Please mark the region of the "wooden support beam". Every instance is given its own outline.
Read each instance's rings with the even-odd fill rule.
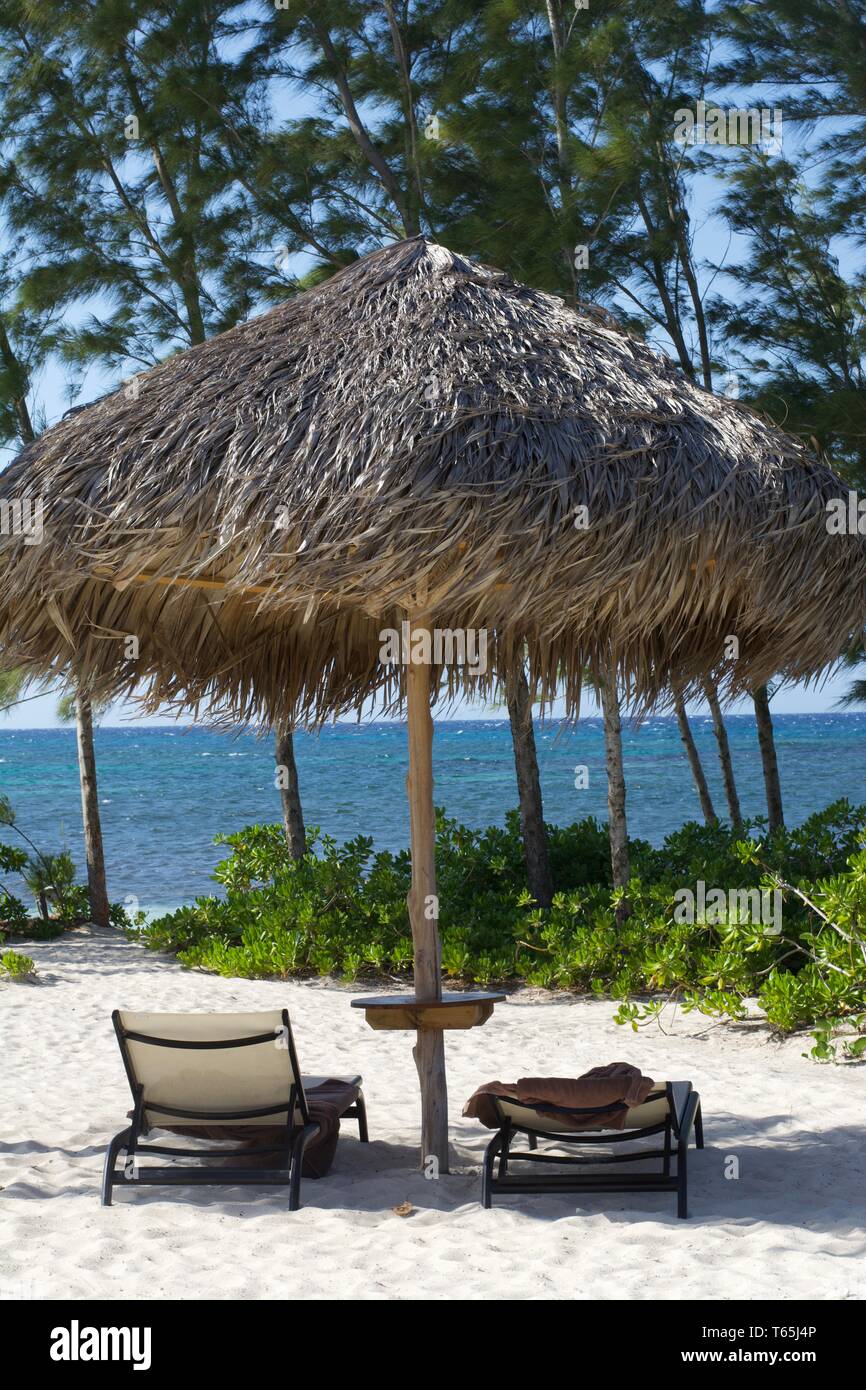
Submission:
[[[409,800],[412,882],[407,900],[414,944],[414,993],[419,1002],[441,1001],[441,949],[438,931],[438,904],[435,868],[435,821],[432,758],[433,722],[430,708],[431,690],[430,666],[410,661],[406,669],[409,760],[407,791]],[[422,1169],[434,1158],[439,1173],[448,1173],[448,1116],[443,1030],[424,1027],[417,1029],[414,1056],[419,1077],[422,1105]],[[429,626],[429,614],[417,613],[410,616],[410,653],[412,629]]]

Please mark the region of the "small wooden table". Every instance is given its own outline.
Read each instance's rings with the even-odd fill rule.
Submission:
[[[496,1003],[505,1001],[506,996],[501,993],[480,992],[444,993],[439,1001],[420,1001],[412,994],[396,994],[358,998],[351,1001],[352,1007],[365,1010],[367,1023],[375,1030],[464,1029],[482,1025],[490,1018]]]

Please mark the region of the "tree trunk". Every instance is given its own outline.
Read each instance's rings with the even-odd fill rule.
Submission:
[[[407,790],[409,802],[412,881],[407,900],[414,944],[414,993],[419,1002],[441,1000],[441,950],[438,931],[438,903],[435,866],[435,820],[432,759],[433,723],[430,708],[430,665],[410,661],[406,669],[409,764]],[[448,1118],[443,1029],[418,1028],[414,1056],[420,1082],[422,1106],[422,1133],[421,1168],[434,1158],[438,1173],[448,1173]],[[428,621],[425,615],[414,617],[410,623],[410,651],[412,627],[424,627]]]
[[[109,927],[109,906],[99,806],[93,734],[92,706],[89,697],[79,690],[76,695],[76,729],[83,821],[91,920],[101,927]]]
[[[703,686],[705,695],[710,707],[721,767],[727,804],[732,827],[737,828],[742,824],[742,815],[735,780],[729,742],[716,687],[712,681],[706,680]]]
[[[575,238],[573,161],[569,153],[568,97],[570,82],[562,64],[569,37],[568,20],[561,0],[546,0],[547,18],[553,53],[553,62],[550,66],[551,78],[550,95],[552,104],[557,151],[559,202],[558,214],[564,260],[568,268],[569,282],[568,302],[574,307],[578,298],[578,283]]]
[[[688,720],[682,693],[678,689],[674,693],[674,704],[681,738],[684,745],[699,798],[704,819],[706,824],[715,823],[717,819],[700,757]]]
[[[553,889],[543,808],[529,688],[524,671],[520,669],[506,680],[506,696],[512,736],[520,809],[520,821],[529,890],[540,907],[550,907]]]
[[[291,857],[295,860],[302,858],[306,852],[306,837],[291,727],[282,723],[276,730],[276,761],[286,839]]]
[[[765,685],[752,691],[767,800],[769,829],[771,833],[784,825],[780,780],[773,733],[773,727],[770,712],[768,687]]]
[[[608,796],[609,831],[613,884],[615,888],[627,888],[630,870],[626,810],[626,788],[623,764],[620,711],[616,687],[615,667],[611,664],[605,673],[600,692],[604,719]],[[617,909],[617,924],[621,923],[628,915],[627,902]]]
[[[11,394],[11,403],[15,414],[18,437],[23,444],[31,443],[36,437],[27,403],[28,373],[16,354],[8,337],[3,319],[0,317],[0,357],[6,372],[7,384]]]

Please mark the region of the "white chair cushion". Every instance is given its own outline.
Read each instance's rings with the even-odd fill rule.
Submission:
[[[290,1055],[283,1032],[282,1010],[255,1013],[220,1014],[120,1013],[120,1021],[125,1030],[168,1039],[214,1041],[274,1033],[274,1042],[245,1047],[208,1050],[162,1047],[127,1039],[130,1058],[136,1077],[144,1089],[145,1125],[151,1127],[206,1125],[218,1123],[195,1115],[168,1116],[159,1111],[148,1111],[147,1100],[182,1109],[230,1112],[288,1104],[293,1079]],[[286,1126],[286,1112],[250,1120],[249,1124]]]

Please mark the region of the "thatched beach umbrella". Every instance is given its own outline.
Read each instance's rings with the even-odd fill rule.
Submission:
[[[43,543],[28,546],[15,534],[0,540],[0,644],[25,668],[42,675],[71,666],[94,697],[146,686],[153,700],[221,700],[240,717],[323,719],[374,695],[407,700],[413,874],[410,901],[417,999],[436,1001],[441,991],[435,903],[431,693],[441,687],[487,691],[530,652],[533,685],[549,698],[562,678],[569,709],[576,710],[585,663],[616,673],[628,694],[649,700],[673,685],[682,690],[709,672],[743,690],[776,674],[808,678],[836,658],[865,615],[866,538],[827,533],[826,503],[846,491],[829,469],[809,459],[799,444],[735,403],[713,397],[597,312],[575,313],[559,301],[417,237],[370,255],[323,285],[161,365],[45,434],[2,476],[5,499],[41,499],[45,509]],[[418,1032],[424,1153],[448,1161],[442,1033],[424,1028]],[[402,661],[432,630],[487,634],[486,668],[461,664],[459,651],[414,649],[421,661]],[[396,664],[382,662],[387,632],[400,634]]]

